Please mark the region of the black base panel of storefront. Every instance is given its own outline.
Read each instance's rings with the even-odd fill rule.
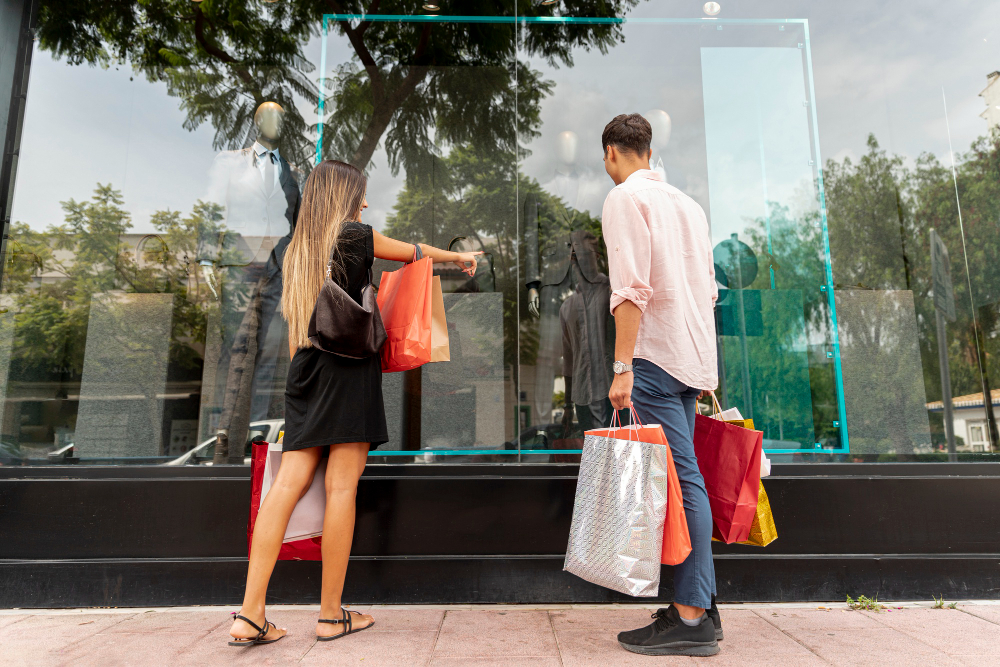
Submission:
[[[249,482],[246,468],[125,469],[69,468],[0,469],[0,608],[238,604],[244,583]],[[780,538],[767,548],[715,545],[720,601],[841,601],[848,595],[877,595],[883,600],[1000,598],[1000,536],[992,510],[1000,493],[1000,464],[775,464],[775,475],[765,480]],[[355,544],[344,598],[356,604],[617,602],[631,600],[562,572],[562,557],[571,518],[576,466],[542,464],[503,467],[466,465],[369,466],[359,488]],[[318,603],[320,564],[312,562],[280,562],[269,590],[274,603]],[[665,568],[661,599],[670,599],[670,568]]]

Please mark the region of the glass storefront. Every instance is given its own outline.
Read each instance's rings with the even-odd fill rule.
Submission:
[[[720,295],[716,310],[721,403],[753,418],[774,461],[984,460],[1000,450],[993,403],[1000,404],[1000,268],[1000,190],[1000,7],[964,1],[904,10],[891,3],[609,1],[359,2],[317,4],[286,0],[226,4],[176,0],[155,11],[146,5],[40,4],[0,286],[0,464],[243,464],[251,440],[273,440],[281,429],[289,344],[280,311],[281,263],[295,225],[304,179],[320,159],[339,158],[364,169],[370,179],[363,221],[395,239],[485,252],[474,278],[440,265],[452,360],[382,377],[391,441],[371,456],[381,463],[576,462],[584,430],[609,422],[614,332],[600,210],[612,183],[603,170],[600,131],[618,113],[639,112],[653,125],[652,168],[703,206],[710,221]],[[281,159],[262,167],[260,148],[275,148]],[[374,276],[400,265],[379,260]]]

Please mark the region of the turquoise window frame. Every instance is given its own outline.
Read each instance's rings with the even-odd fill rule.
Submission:
[[[838,430],[839,447],[825,450],[820,443],[815,443],[814,449],[764,449],[767,454],[801,454],[805,453],[842,454],[850,452],[838,325],[834,288],[824,181],[818,129],[815,88],[808,19],[730,19],[710,17],[696,18],[562,17],[478,16],[443,15],[355,14],[323,14],[322,19],[321,60],[320,66],[319,89],[325,90],[327,65],[327,42],[330,22],[353,21],[432,23],[449,23],[558,24],[570,23],[585,24],[683,24],[697,25],[715,24],[721,27],[728,25],[798,25],[803,29],[804,37],[803,47],[808,91],[813,150],[815,157],[815,174],[822,233],[825,284],[819,288],[826,294],[829,308],[838,420],[834,425]],[[419,454],[452,455],[499,454],[508,451],[512,454],[578,454],[583,450],[518,450],[411,450],[403,452],[371,452],[369,456],[411,456]],[[317,165],[321,159],[323,135],[324,100],[321,95],[318,101],[318,133],[315,158]]]

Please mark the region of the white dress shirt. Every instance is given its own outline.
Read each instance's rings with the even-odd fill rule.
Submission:
[[[274,154],[274,177],[273,185],[275,190],[280,190],[281,163],[279,149],[277,148],[271,150],[265,147],[261,144],[255,141],[252,148],[256,155],[255,164],[261,175],[262,183],[264,178],[266,161],[270,159],[266,154],[269,152]]]
[[[609,257],[609,275],[612,291],[610,306],[612,311],[626,300],[635,304],[642,312],[634,356],[655,364],[690,388],[715,389],[718,383],[717,356],[714,307],[718,294],[715,278],[710,232],[705,213],[695,201],[676,188],[664,182],[655,170],[637,170],[609,193],[603,206],[602,226]]]

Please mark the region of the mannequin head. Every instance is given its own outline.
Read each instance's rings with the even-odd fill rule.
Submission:
[[[665,150],[671,135],[672,125],[672,121],[669,115],[663,110],[655,109],[643,114],[644,118],[649,122],[652,130],[651,147],[654,153],[660,154]]]
[[[271,149],[275,148],[280,137],[285,113],[284,109],[277,103],[268,101],[261,104],[257,109],[254,116],[254,123],[258,131],[258,141],[263,145]]]
[[[571,131],[564,131],[559,134],[557,140],[557,154],[561,165],[565,167],[571,167],[575,165],[577,158],[578,138],[577,134]]]

